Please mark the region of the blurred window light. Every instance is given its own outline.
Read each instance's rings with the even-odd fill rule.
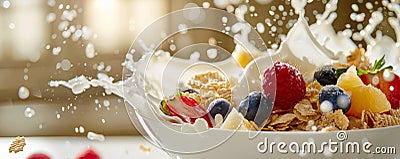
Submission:
[[[92,0],[90,1],[86,1],[85,6],[85,21],[92,30],[97,36],[98,38],[94,39],[93,42],[99,52],[97,53],[113,53],[114,50],[130,44],[136,35],[146,26],[155,20],[168,12],[168,1],[164,0],[138,0],[126,1],[104,0]]]
[[[44,40],[46,33],[46,23],[44,22],[45,12],[43,4],[43,0],[28,1],[24,0],[15,0],[9,3],[12,4],[7,4],[9,11],[7,16],[2,18],[4,23],[8,23],[6,28],[9,36],[3,37],[6,44],[10,46],[9,51],[6,51],[12,53],[11,57],[15,60],[28,60],[34,62],[38,61],[41,55],[42,43]],[[4,2],[3,5],[4,8]]]

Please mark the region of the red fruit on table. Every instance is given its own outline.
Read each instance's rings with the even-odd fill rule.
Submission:
[[[100,159],[100,157],[97,153],[97,151],[96,153],[93,149],[89,149],[87,150],[76,159]]]
[[[42,153],[36,153],[31,155],[26,159],[49,159],[51,158],[47,155]]]

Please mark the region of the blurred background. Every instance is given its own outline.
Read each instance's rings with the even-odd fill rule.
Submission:
[[[98,73],[106,73],[117,81],[121,80],[122,64],[131,45],[135,38],[142,29],[161,16],[173,11],[187,7],[215,7],[212,0],[97,0],[37,0],[33,1],[21,0],[0,0],[0,136],[41,136],[54,135],[58,136],[71,135],[84,135],[89,131],[97,132],[106,135],[138,135],[128,116],[122,99],[113,95],[105,95],[103,88],[92,88],[79,95],[74,95],[71,90],[63,87],[53,88],[48,86],[48,82],[52,80],[67,80],[82,75],[95,78]],[[267,4],[257,3],[253,1],[242,1],[255,9],[245,16],[251,25],[255,27],[261,24],[264,31],[258,30],[266,44],[268,48],[277,48],[282,38],[288,31],[297,17],[293,12],[289,0],[275,0]],[[195,31],[189,35],[177,35],[173,37],[176,48],[171,48],[169,44],[161,45],[163,49],[173,52],[191,43],[199,41],[210,42],[209,35],[213,34],[214,40],[230,52],[234,49],[233,39],[225,38],[224,34],[218,33],[205,33]],[[367,25],[367,20],[358,23],[348,20],[352,11],[350,3],[370,3],[377,8],[381,5],[372,1],[354,1],[341,1],[338,8],[339,18],[334,24],[336,30],[343,30],[347,23],[349,28],[355,28]],[[327,0],[314,0],[314,3],[307,5],[306,14],[310,23],[315,23],[315,15],[323,12]],[[386,33],[390,36],[394,36],[390,27],[386,27]],[[359,12],[366,10],[367,5],[360,5]],[[233,12],[232,8],[238,6],[226,6],[225,10]],[[370,18],[370,12],[366,11],[365,19]],[[378,29],[385,30],[381,25]],[[382,25],[388,24],[384,21]],[[364,43],[356,42],[361,45]]]

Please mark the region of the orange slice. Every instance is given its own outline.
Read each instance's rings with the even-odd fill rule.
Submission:
[[[351,100],[351,106],[349,110],[346,114],[351,116],[360,117],[363,110],[369,110],[375,113],[380,113],[390,110],[391,106],[385,95],[382,91],[375,87],[371,85],[365,86],[357,74],[356,67],[352,65],[347,71],[340,76],[338,80],[337,85],[342,88],[350,94]]]

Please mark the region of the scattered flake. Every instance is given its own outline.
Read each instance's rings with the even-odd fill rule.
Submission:
[[[143,146],[145,145],[140,145],[139,148],[141,151],[148,153],[152,150],[151,149],[150,147]]]
[[[9,153],[13,152],[15,153],[19,153],[17,152],[23,151],[24,146],[26,145],[25,140],[26,139],[22,136],[23,137],[17,136],[13,142],[11,144],[9,148]]]

